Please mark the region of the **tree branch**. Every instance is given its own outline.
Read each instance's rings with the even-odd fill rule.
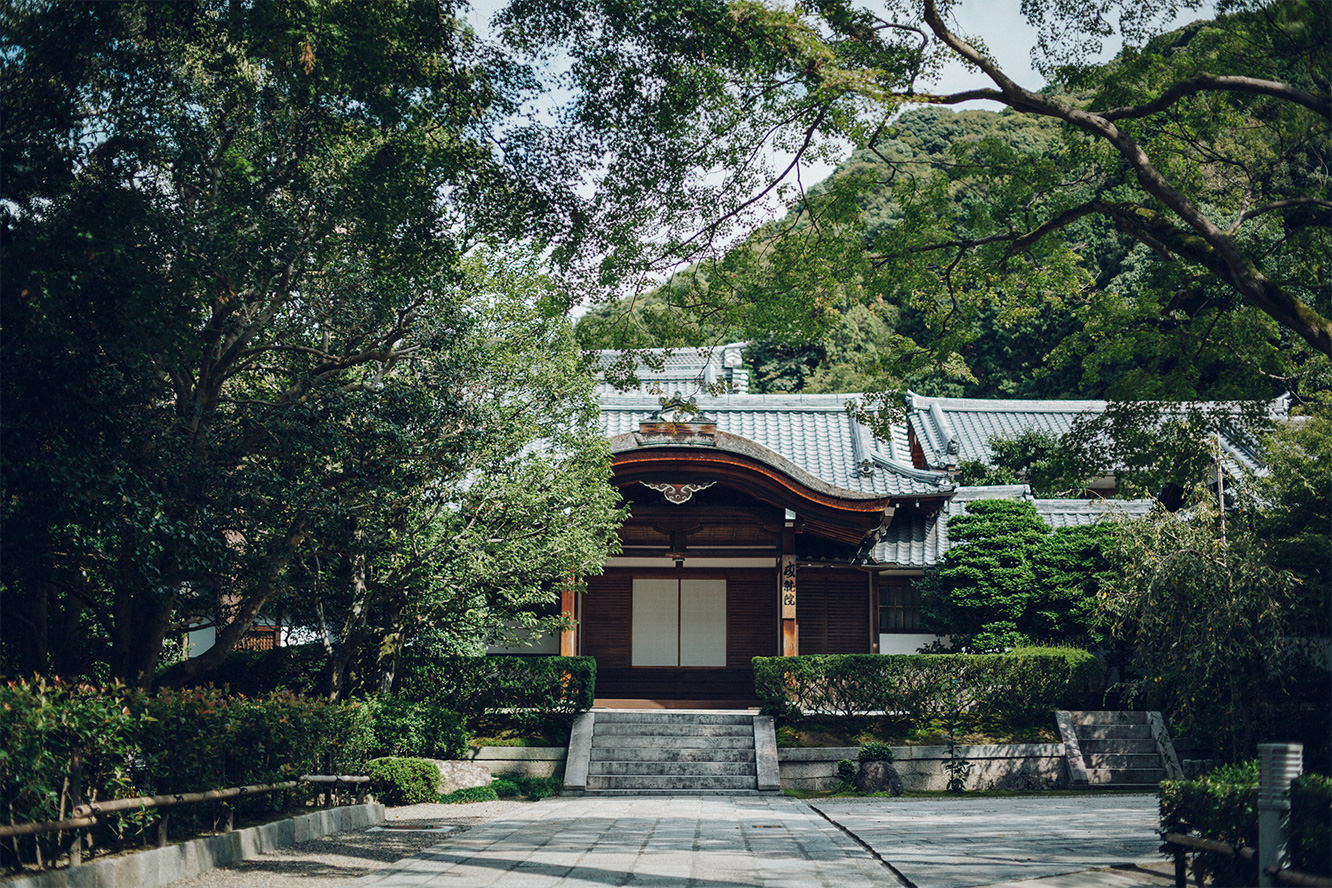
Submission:
[[[1165,109],[1183,97],[1205,91],[1238,92],[1270,96],[1301,105],[1313,111],[1325,119],[1332,117],[1332,96],[1319,96],[1278,81],[1243,76],[1202,73],[1177,82],[1152,101],[1144,104],[1120,107],[1092,113],[1108,121],[1146,116]]]

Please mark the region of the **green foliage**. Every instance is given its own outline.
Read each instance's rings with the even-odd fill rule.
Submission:
[[[1161,831],[1192,835],[1256,849],[1258,840],[1257,796],[1258,768],[1256,759],[1241,764],[1225,766],[1194,780],[1163,780],[1158,789]],[[1202,852],[1194,856],[1191,864],[1196,878],[1201,881],[1209,877],[1218,885],[1251,885],[1257,883],[1256,864],[1233,857]]]
[[[411,701],[398,696],[391,695],[380,698],[371,698],[364,703],[373,722],[374,742],[372,753],[377,756],[410,757],[445,759],[461,759],[466,752],[469,738],[464,719],[453,711],[438,704]]]
[[[858,755],[858,760],[862,762],[873,761],[893,762],[896,758],[892,747],[887,744],[879,742],[869,742],[861,745]]]
[[[559,795],[563,787],[563,778],[553,776],[549,777],[529,777],[525,776],[517,779],[518,786],[525,797],[534,800],[538,800]]]
[[[595,694],[596,662],[592,657],[528,656],[419,656],[411,647],[407,650],[400,679],[404,699],[438,702],[464,714],[479,735],[504,727],[555,735],[567,730],[574,716],[591,708]]]
[[[908,655],[812,655],[753,659],[756,692],[764,712],[798,723],[803,713],[849,716],[882,711],[910,726],[923,726],[958,715],[970,725],[1008,730],[1042,722],[1057,708],[1079,708],[1100,691],[1104,672],[1098,660],[1085,651],[1070,649],[1021,649],[1002,655],[934,654]]]
[[[379,801],[386,805],[408,805],[439,800],[440,772],[431,761],[419,758],[382,757],[366,761],[365,772],[371,779],[371,790]],[[496,797],[491,790],[491,798]]]
[[[491,786],[466,787],[438,796],[438,802],[446,804],[463,804],[494,801],[500,798],[497,787]]]
[[[1303,615],[1300,622],[1312,627],[1311,635],[1332,635],[1328,620],[1332,613],[1332,404],[1324,402],[1308,414],[1279,425],[1266,440],[1263,452],[1268,474],[1256,481],[1258,495],[1251,505],[1257,512],[1255,531],[1270,549],[1273,561],[1294,573],[1302,581]]]
[[[518,784],[511,779],[502,777],[497,777],[492,781],[491,786],[497,797],[502,799],[511,798],[515,798],[520,795],[521,790]]]
[[[1099,614],[1112,637],[1130,651],[1134,676],[1125,685],[1129,699],[1144,707],[1164,710],[1175,734],[1194,738],[1231,761],[1254,753],[1258,742],[1300,740],[1306,743],[1310,761],[1323,762],[1327,753],[1327,696],[1332,678],[1297,620],[1305,611],[1298,579],[1280,565],[1239,514],[1231,515],[1223,529],[1214,505],[1204,499],[1188,515],[1159,513],[1146,520],[1122,523],[1113,557],[1114,568],[1103,588]]]
[[[920,581],[922,626],[947,637],[952,648],[978,652],[1002,651],[1036,642],[1082,642],[1097,640],[1094,617],[1096,596],[1107,566],[1106,549],[1115,534],[1111,524],[1051,530],[1038,516],[1034,506],[1026,501],[994,499],[967,503],[967,512],[948,519],[951,546],[939,565]]]
[[[1035,497],[1063,496],[1078,492],[1086,478],[1093,474],[1062,443],[1059,437],[1040,429],[1029,429],[1012,438],[994,437],[988,442],[993,455],[989,463],[981,461],[968,461],[958,464],[957,481],[965,485],[994,485],[1029,484]]]
[[[0,632],[6,671],[113,676],[137,685],[198,683],[260,615],[317,628],[328,645],[329,693],[346,697],[348,664],[369,651],[360,687],[378,693],[404,642],[427,624],[485,643],[512,623],[533,629],[556,581],[600,565],[618,516],[588,378],[563,315],[569,298],[544,276],[553,252],[573,263],[590,230],[602,243],[636,224],[567,186],[581,159],[607,162],[606,144],[589,145],[595,121],[520,125],[503,151],[492,146],[521,103],[545,83],[520,59],[471,33],[448,2],[241,4],[211,0],[186,6],[116,2],[83,7],[28,3],[4,7],[6,67],[3,129],[5,192],[0,218],[6,252],[0,408],[5,429],[26,428],[0,451],[0,602],[8,616]],[[217,627],[217,645],[158,678],[166,638],[198,618]]]
[[[67,777],[72,757],[81,756],[84,798],[112,799],[284,781],[306,773],[358,773],[373,741],[368,710],[359,703],[332,704],[279,694],[256,698],[229,696],[212,689],[166,692],[153,696],[118,685],[103,688],[37,677],[30,680],[12,680],[0,686],[0,801],[17,821],[55,820],[69,808]],[[136,841],[158,815],[112,815],[96,836],[99,847],[113,849]],[[187,827],[191,814],[175,817],[176,828]],[[49,860],[55,836],[41,840]],[[265,796],[254,802],[272,806],[275,797]]]
[[[1332,876],[1332,779],[1325,775],[1305,773],[1292,781],[1290,793],[1290,809],[1285,818],[1285,828],[1288,839],[1287,846],[1291,868],[1302,872],[1325,877]]]
[[[859,767],[855,761],[844,759],[837,762],[835,768],[835,775],[839,781],[838,791],[842,792],[854,790]]]

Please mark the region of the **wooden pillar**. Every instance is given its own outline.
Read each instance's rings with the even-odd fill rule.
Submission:
[[[782,634],[782,656],[796,656],[799,652],[799,636],[797,618],[797,571],[793,528],[789,527],[782,533],[782,551],[779,561],[778,581]]]
[[[561,589],[561,615],[570,620],[576,620],[576,592],[574,579],[570,578]],[[560,656],[575,656],[577,651],[576,627],[563,630],[560,634]]]

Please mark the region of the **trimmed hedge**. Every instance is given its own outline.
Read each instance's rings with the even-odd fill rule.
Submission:
[[[445,759],[461,759],[465,755],[469,738],[464,719],[449,708],[430,702],[412,702],[396,696],[373,698],[364,701],[373,724],[374,741],[370,753],[375,756],[414,757]]]
[[[370,760],[365,765],[366,774],[371,778],[370,787],[377,800],[386,805],[402,805],[436,801],[439,797],[440,772],[433,762],[421,758],[407,757],[383,757]]]
[[[1164,780],[1158,788],[1162,831],[1195,835],[1231,844],[1258,848],[1258,823],[1257,806],[1259,773],[1256,759],[1242,764],[1224,766],[1193,780]],[[1325,876],[1332,875],[1332,779],[1321,774],[1304,774],[1292,781],[1290,795],[1291,807],[1286,819],[1290,868],[1306,873]],[[1193,856],[1193,871],[1199,879],[1211,878],[1217,886],[1257,884],[1257,864],[1227,856],[1203,852]]]
[[[964,715],[980,723],[1018,726],[1040,722],[1056,709],[1080,708],[1100,692],[1104,676],[1102,664],[1088,652],[1069,648],[1021,648],[1005,654],[927,654],[905,655],[849,654],[753,658],[755,686],[764,713],[797,722],[805,713],[848,717],[883,712],[917,725]]]
[[[418,659],[409,649],[404,653],[400,695],[407,700],[439,703],[465,715],[470,726],[479,734],[509,728],[525,731],[566,729],[576,715],[591,708],[595,693],[596,665],[593,657],[529,656],[454,656]]]
[[[368,708],[359,704],[332,704],[279,693],[260,698],[232,697],[212,688],[147,694],[118,685],[104,688],[43,678],[9,681],[0,686],[0,806],[17,822],[54,820],[61,814],[62,794],[72,755],[81,753],[84,798],[112,799],[275,782],[332,768],[337,772],[359,772],[372,739]],[[100,849],[114,850],[132,843],[159,815],[152,811],[112,816],[107,824],[95,828],[94,841]],[[257,813],[282,802],[276,795],[266,795],[234,802],[243,812]],[[192,818],[209,818],[217,810],[207,805],[173,814],[172,825],[189,829]],[[37,838],[44,857],[50,859],[62,838],[52,835]],[[5,847],[6,864],[16,866],[11,848]]]
[[[1173,779],[1162,781],[1158,790],[1161,830],[1203,837],[1231,844],[1257,848],[1258,839],[1257,804],[1258,770],[1257,760],[1225,766],[1193,780]],[[1257,864],[1225,855],[1202,852],[1191,856],[1191,867],[1200,884],[1210,877],[1217,886],[1257,884]],[[1169,857],[1173,852],[1168,845],[1162,849]]]
[[[1304,774],[1292,781],[1290,797],[1291,807],[1286,820],[1290,864],[1293,869],[1312,874],[1332,878],[1332,778],[1318,774]]]

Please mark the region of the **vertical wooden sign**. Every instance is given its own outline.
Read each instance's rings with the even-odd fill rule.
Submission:
[[[782,554],[780,564],[779,583],[781,606],[781,619],[786,620],[796,620],[797,600],[796,562],[795,554]]]

